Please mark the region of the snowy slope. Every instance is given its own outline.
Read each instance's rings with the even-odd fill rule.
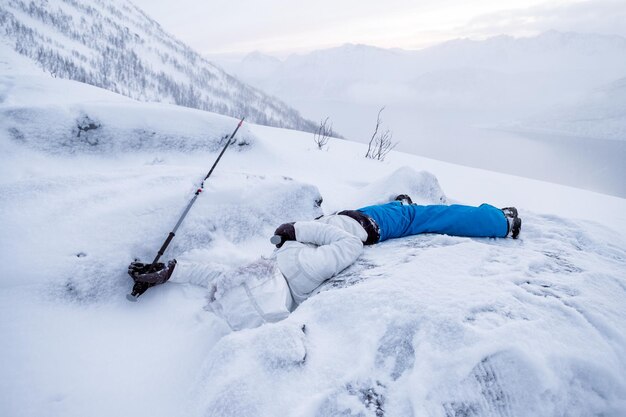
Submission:
[[[71,0],[39,0],[35,1],[9,0],[0,3],[0,37],[12,45],[17,52],[30,58],[46,71],[57,77],[76,80],[107,89],[139,100],[171,103],[237,117],[245,113],[251,121],[262,124],[312,131],[316,127],[313,123],[302,118],[298,112],[284,103],[238,80],[206,60],[190,48],[167,33],[153,20],[128,0],[82,2]]]
[[[368,247],[358,262],[326,285],[283,322],[235,333],[206,310],[206,282],[172,282],[149,290],[135,305],[124,300],[131,284],[124,268],[133,257],[151,258],[216,155],[217,143],[237,124],[237,120],[175,106],[142,104],[86,85],[46,77],[19,58],[4,52],[0,69],[0,272],[0,416],[277,416],[556,416],[623,415],[626,411],[626,303],[626,200],[546,183],[443,163],[393,151],[384,163],[363,159],[363,145],[332,139],[328,151],[317,151],[310,134],[246,124],[238,146],[228,150],[166,256],[207,265],[207,280],[273,250],[267,239],[277,224],[386,200],[404,191],[425,204],[445,200],[470,204],[517,205],[525,223],[519,241],[422,235]],[[79,141],[75,117],[84,113],[101,125],[85,132],[91,140]],[[156,133],[151,141],[144,137],[147,127]]]

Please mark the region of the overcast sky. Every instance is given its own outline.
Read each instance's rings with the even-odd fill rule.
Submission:
[[[131,0],[156,20],[168,31],[203,54],[230,53],[245,54],[256,50],[281,56],[292,52],[302,52],[350,43],[360,43],[389,48],[417,49],[447,40],[460,37],[482,38],[500,34],[527,36],[550,30],[589,32],[626,36],[626,0],[385,0],[320,0],[312,1],[276,0]]]

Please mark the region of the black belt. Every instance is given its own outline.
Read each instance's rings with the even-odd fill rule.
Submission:
[[[364,228],[367,233],[367,240],[365,241],[365,245],[371,245],[379,242],[380,236],[379,227],[376,222],[372,218],[361,212],[357,210],[346,210],[336,213],[339,215],[344,215],[349,217],[355,220]]]

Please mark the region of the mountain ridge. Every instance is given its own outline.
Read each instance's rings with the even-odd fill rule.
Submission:
[[[0,28],[5,38],[14,43],[14,50],[38,63],[43,69],[55,76],[71,79],[100,87],[143,101],[157,101],[210,111],[235,117],[245,116],[255,123],[308,131],[313,131],[317,125],[303,117],[291,107],[230,75],[163,30],[161,26],[135,5],[125,0],[113,2],[95,1],[88,5],[72,0],[31,1],[9,0],[0,7]]]

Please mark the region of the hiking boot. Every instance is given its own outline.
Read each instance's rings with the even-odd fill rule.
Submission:
[[[413,204],[412,200],[409,195],[403,194],[399,194],[401,195],[396,196],[394,200],[394,201],[398,201],[402,203],[402,205],[409,205]]]
[[[517,239],[521,230],[522,221],[521,218],[517,217],[507,217],[508,225],[508,230],[506,238],[507,237],[512,237],[513,239]]]
[[[504,214],[507,218],[517,218],[518,216],[518,212],[516,208],[514,207],[506,207],[501,209]]]

